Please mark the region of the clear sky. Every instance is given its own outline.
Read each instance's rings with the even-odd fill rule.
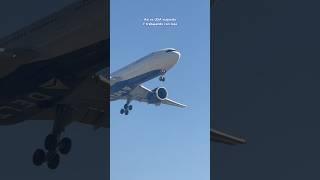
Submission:
[[[184,109],[163,105],[159,107],[143,103],[133,102],[133,109],[128,116],[120,115],[119,111],[126,101],[111,102],[111,180],[118,180],[130,179],[135,180],[149,180],[178,179],[189,180],[210,178],[210,143],[209,139],[210,111],[210,69],[209,6],[209,1],[157,0],[141,0],[137,1],[123,0],[111,0],[111,72],[116,70],[154,51],[165,48],[171,47],[181,51],[181,58],[177,65],[166,74],[166,82],[160,83],[158,79],[152,80],[144,85],[151,89],[160,86],[165,86],[169,93],[169,97],[189,106]],[[176,18],[178,26],[160,27],[146,27],[142,25],[144,18],[154,18],[157,17]]]

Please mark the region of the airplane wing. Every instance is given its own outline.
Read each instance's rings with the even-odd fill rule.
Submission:
[[[96,129],[102,127],[109,128],[109,111],[108,113],[109,105],[108,101],[109,91],[108,85],[102,82],[96,81],[93,78],[89,77],[72,93],[72,94],[65,99],[66,103],[72,105],[75,109],[75,115],[74,120],[86,124],[93,125]]]
[[[145,102],[151,104],[159,105],[161,104],[165,104],[182,108],[186,107],[186,105],[180,103],[175,101],[168,98],[163,99],[165,100],[158,101],[154,100],[150,100],[150,95],[154,94],[153,93],[153,91],[141,85],[139,86],[138,86],[130,92],[130,96],[132,100],[136,100],[141,102]]]
[[[73,109],[70,117],[71,121],[91,125],[96,129],[102,127],[109,128],[109,114],[106,112],[109,108],[109,104],[105,102],[107,102],[107,95],[109,94],[107,84],[97,81],[93,78],[89,76],[86,80],[83,81],[78,87],[73,90],[73,92],[57,103],[70,105]],[[47,109],[29,119],[33,120],[54,119],[55,106]]]
[[[106,111],[109,107],[106,98],[109,93],[106,83],[98,82],[94,77],[94,73],[98,71],[101,67],[105,67],[105,61],[102,61],[99,55],[105,53],[107,50],[105,43],[99,44],[96,57],[89,58],[80,54],[81,50],[55,58],[28,63],[21,65],[9,74],[4,76],[0,76],[0,125],[6,125],[15,124],[27,120],[55,120],[56,104],[67,104],[73,107],[72,116],[71,120],[74,121],[93,125],[96,127],[108,127],[108,123]]]
[[[186,107],[187,106],[178,102],[176,102],[172,100],[167,98],[168,99],[163,100],[162,103],[165,104],[175,106],[182,108]]]
[[[217,142],[231,145],[242,144],[246,143],[246,140],[241,138],[235,137],[225,133],[215,130],[210,130],[210,139],[213,141]]]

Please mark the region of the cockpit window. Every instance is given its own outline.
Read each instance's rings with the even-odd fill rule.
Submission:
[[[169,52],[173,52],[177,50],[174,49],[170,49],[166,50],[167,54]]]

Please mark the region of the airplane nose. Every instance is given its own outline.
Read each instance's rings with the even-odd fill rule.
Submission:
[[[166,70],[168,67],[168,69],[174,66],[179,60],[181,56],[181,53],[175,49],[171,48],[168,48],[166,49],[158,51],[160,52],[159,55],[164,58],[163,61],[165,65],[166,63]]]
[[[180,52],[176,51],[174,52],[177,56],[178,61],[179,60],[181,55]]]
[[[176,51],[172,51],[174,52],[170,52],[171,56],[172,56],[174,61],[175,61],[175,63],[179,61],[181,55],[180,52]]]

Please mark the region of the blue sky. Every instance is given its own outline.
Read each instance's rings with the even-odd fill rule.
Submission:
[[[152,89],[159,86],[165,86],[169,92],[169,97],[189,106],[184,109],[163,105],[158,107],[144,103],[132,102],[134,109],[128,116],[120,115],[119,112],[125,101],[111,102],[111,180],[118,180],[128,179],[135,180],[147,180],[180,179],[189,180],[210,178],[210,142],[209,137],[210,119],[210,74],[209,1],[155,0],[141,0],[137,1],[121,0],[111,0],[110,24],[111,28],[111,72],[116,70],[154,51],[170,47],[175,48],[181,52],[181,58],[177,65],[166,74],[166,82],[160,83],[157,78],[143,85]],[[178,26],[163,27],[148,27],[142,26],[143,18],[165,17],[177,19]]]

